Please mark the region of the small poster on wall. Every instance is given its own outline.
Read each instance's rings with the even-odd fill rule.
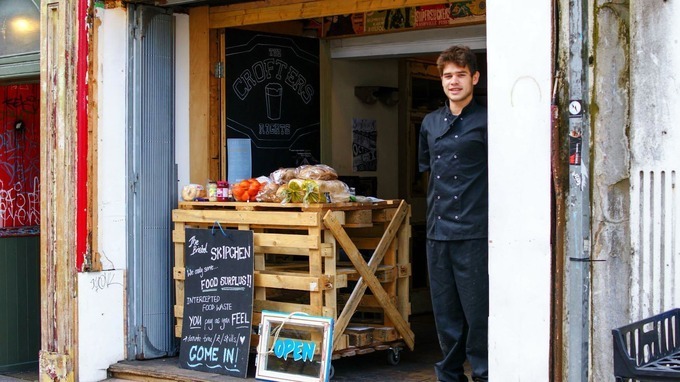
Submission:
[[[377,137],[376,120],[353,118],[352,123],[353,145],[352,143],[353,155],[353,169],[355,172],[364,171],[377,171],[377,154],[376,147]]]

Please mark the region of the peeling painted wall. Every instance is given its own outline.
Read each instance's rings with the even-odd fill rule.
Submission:
[[[631,119],[631,237],[633,256],[631,306],[631,318],[635,320],[650,316],[680,305],[680,262],[679,258],[680,252],[676,238],[680,237],[678,195],[676,180],[680,165],[678,150],[680,146],[680,80],[678,70],[680,62],[680,4],[676,1],[661,1],[649,2],[638,0],[631,2]]]
[[[592,145],[592,250],[594,261],[592,265],[591,381],[611,380],[613,376],[611,329],[662,312],[680,304],[678,276],[680,272],[679,250],[675,237],[680,237],[677,222],[678,204],[675,180],[679,167],[680,130],[677,125],[680,118],[680,80],[676,71],[680,64],[680,4],[673,1],[607,1],[593,0],[591,117],[593,134]]]
[[[95,70],[99,94],[97,148],[98,174],[97,178],[98,240],[103,272],[78,273],[78,320],[79,358],[78,365],[79,381],[85,382],[105,379],[108,366],[125,358],[125,276],[127,265],[126,240],[127,235],[126,200],[126,188],[127,180],[125,168],[126,158],[126,88],[127,14],[124,8],[105,9],[96,8],[99,43],[98,47],[99,67]]]
[[[630,242],[629,237],[630,191],[629,108],[630,97],[629,82],[629,37],[627,5],[599,0],[593,12],[594,19],[593,46],[591,122],[593,134],[592,145],[592,233],[593,241],[592,256],[596,261],[591,263],[592,316],[591,331],[593,366],[591,381],[611,380],[613,375],[611,335],[611,329],[626,323],[629,310],[628,301],[630,290],[628,283],[630,279]]]

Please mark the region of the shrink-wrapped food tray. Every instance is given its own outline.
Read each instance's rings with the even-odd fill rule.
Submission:
[[[409,284],[411,265],[409,261],[410,242],[410,205],[398,199],[371,203],[316,203],[216,202],[181,202],[172,215],[174,226],[173,237],[175,252],[174,264],[176,336],[181,335],[184,294],[184,260],[185,228],[210,228],[217,222],[224,229],[252,230],[254,234],[255,269],[254,273],[255,287],[253,326],[259,325],[259,312],[266,310],[284,312],[300,312],[318,316],[333,317],[335,321],[333,342],[334,358],[379,350],[392,349],[388,359],[398,361],[398,351],[405,346],[413,349],[414,339],[408,319],[410,313]],[[256,345],[257,337],[250,342]]]

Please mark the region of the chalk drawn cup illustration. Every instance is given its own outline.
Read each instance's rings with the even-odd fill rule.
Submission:
[[[278,83],[270,83],[265,86],[265,96],[267,112],[267,117],[271,120],[279,120],[281,116],[281,105],[283,90],[282,86]]]

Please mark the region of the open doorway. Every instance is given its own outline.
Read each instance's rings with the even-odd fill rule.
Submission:
[[[384,199],[405,199],[411,206],[411,263],[412,267],[411,286],[411,314],[431,313],[425,249],[426,196],[427,184],[426,177],[418,171],[417,152],[420,124],[424,116],[442,106],[445,99],[436,65],[437,52],[422,54],[409,54],[405,49],[403,53],[375,58],[370,56],[333,59],[331,64],[332,80],[332,139],[333,143],[332,164],[340,174],[370,180],[377,185],[374,196]],[[377,165],[375,171],[357,171],[353,165],[352,146],[352,121],[357,119],[374,120],[377,132],[376,147]],[[487,76],[486,53],[484,49],[476,49],[480,73],[480,81],[475,88],[475,97],[482,105],[487,103]],[[364,89],[380,92],[390,88],[397,100],[393,103],[362,97]],[[457,39],[452,39],[447,42],[455,46]]]
[[[0,373],[17,376],[36,375],[40,345],[40,182],[40,139],[39,84],[35,82],[14,84],[0,84],[0,338]]]

